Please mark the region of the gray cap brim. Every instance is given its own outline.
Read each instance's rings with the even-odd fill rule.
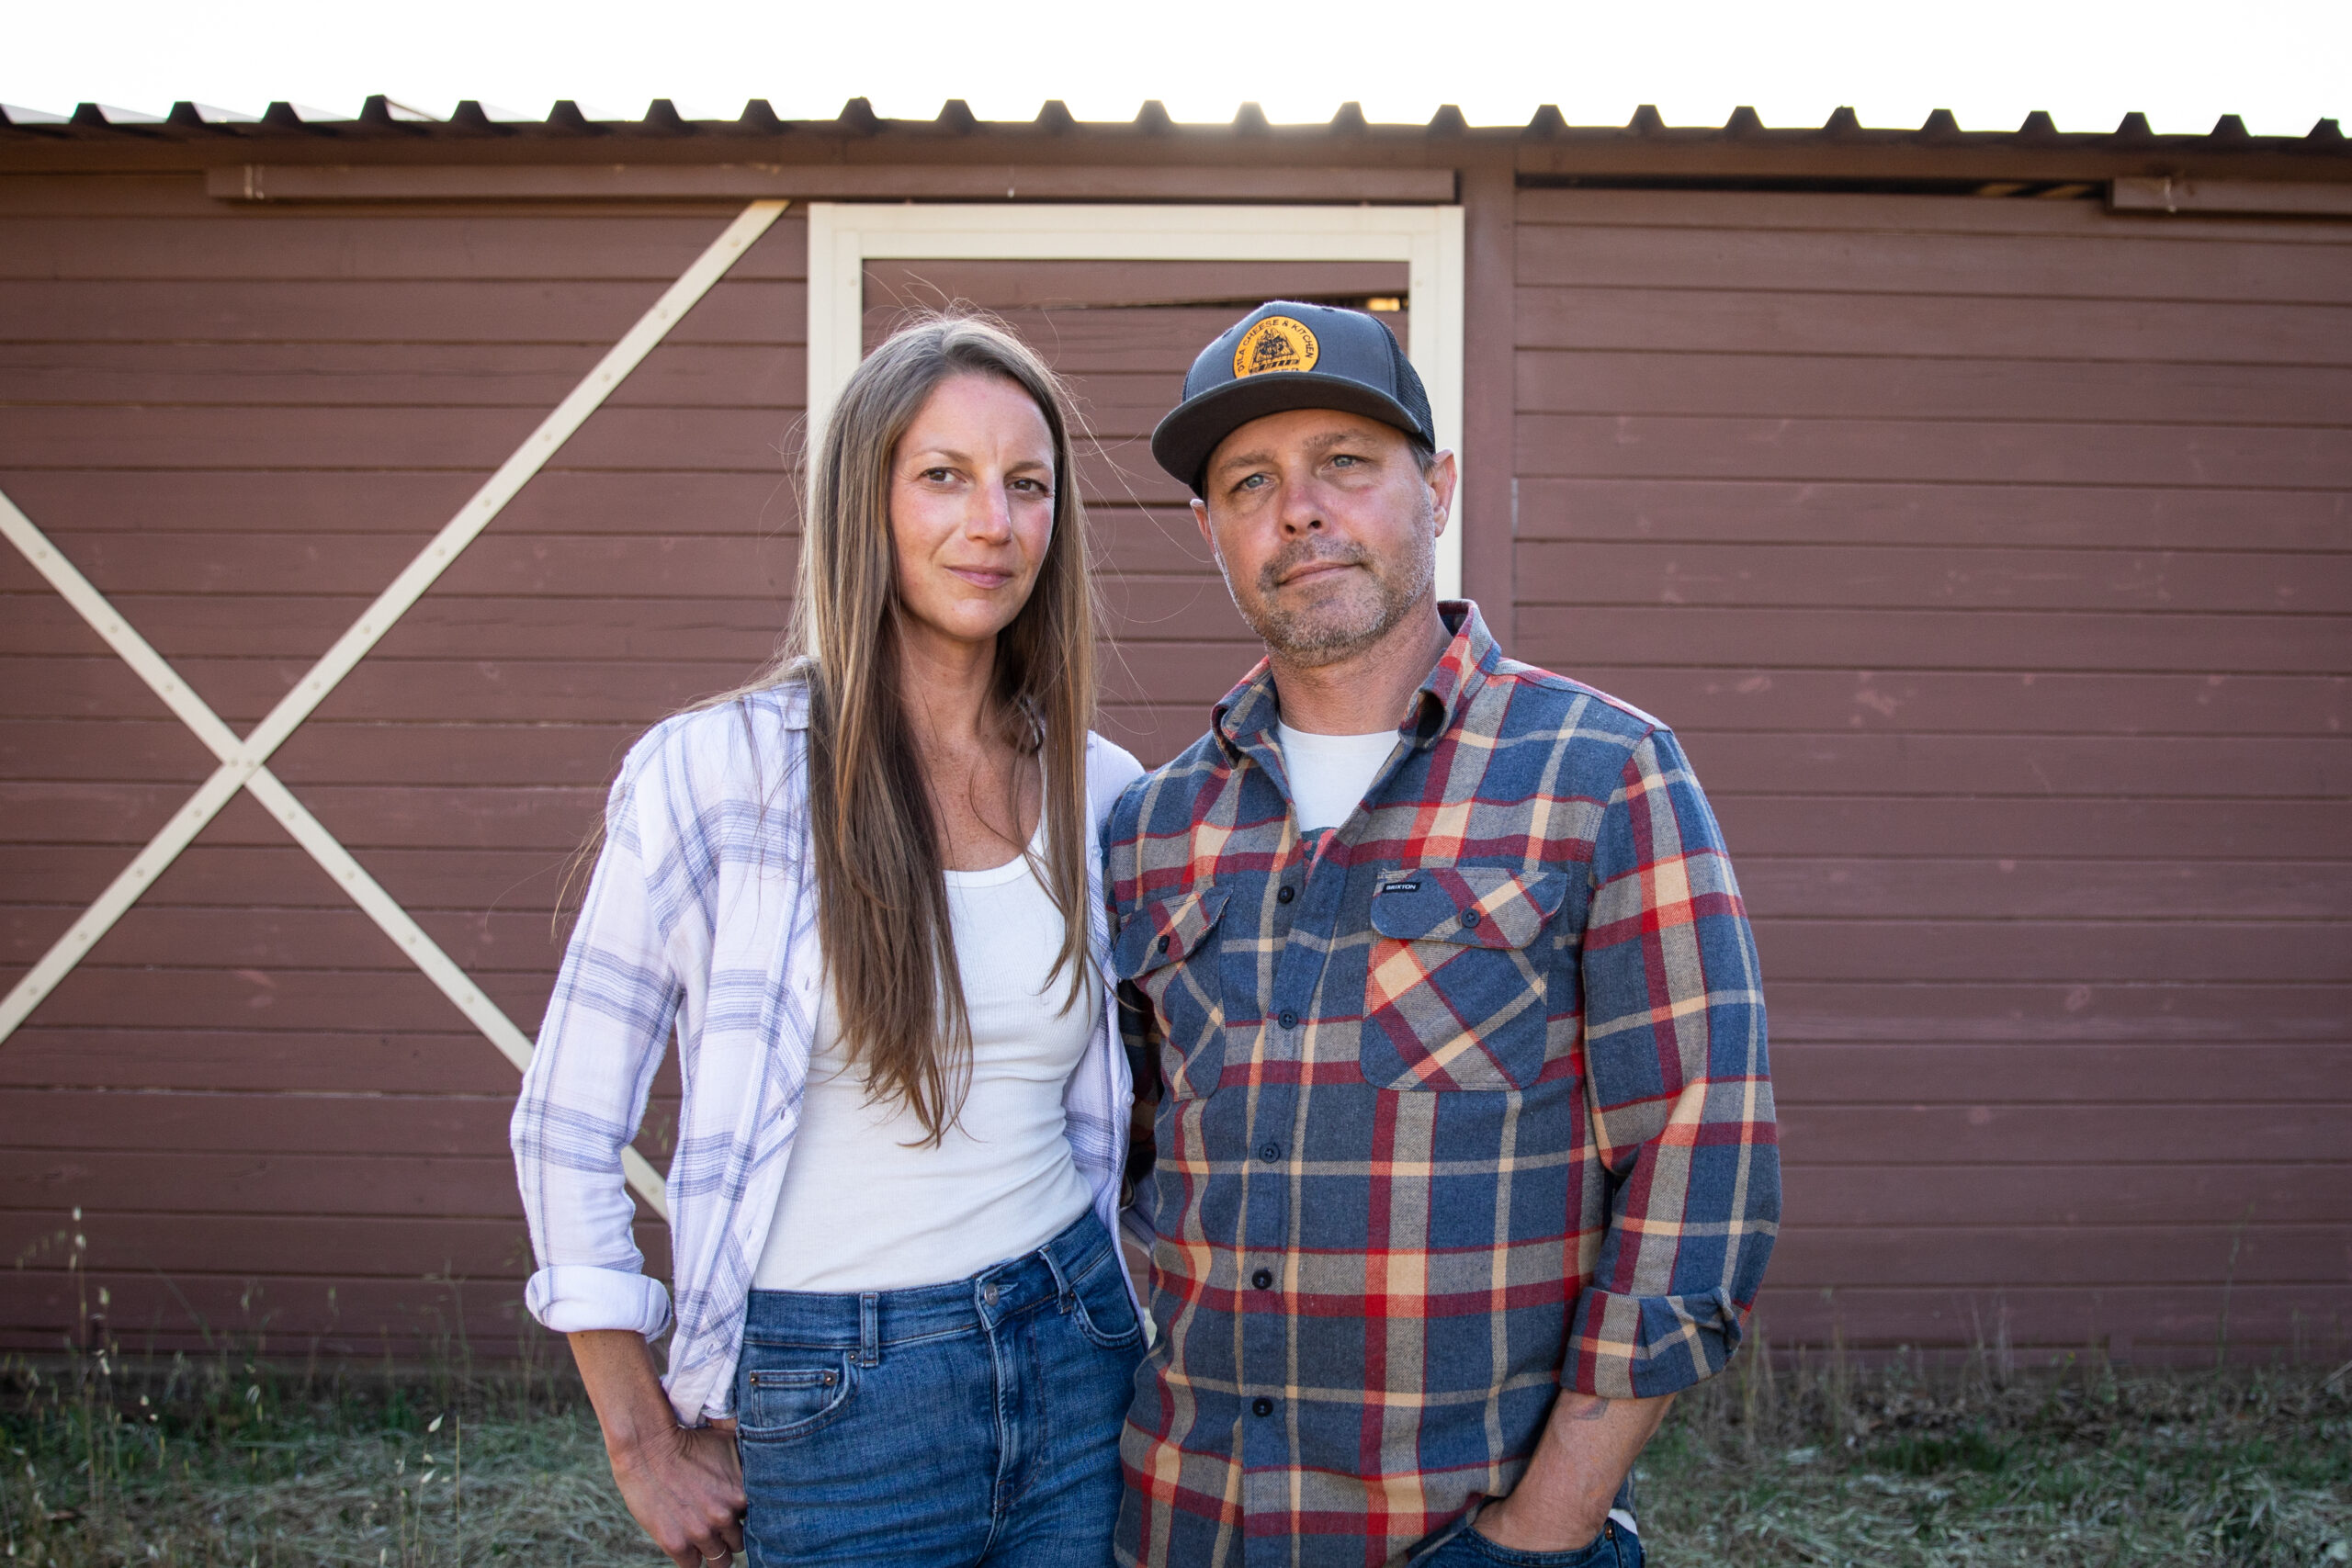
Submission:
[[[1409,435],[1420,435],[1419,423],[1396,399],[1363,382],[1332,375],[1296,371],[1265,373],[1215,387],[1179,405],[1160,421],[1151,436],[1151,451],[1160,467],[1198,496],[1206,463],[1219,444],[1238,427],[1265,415],[1297,409],[1322,408],[1360,414],[1396,427]]]

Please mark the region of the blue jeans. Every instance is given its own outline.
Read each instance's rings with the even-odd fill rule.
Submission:
[[[1123,1487],[1117,1447],[1144,1339],[1110,1236],[1091,1211],[1041,1248],[952,1284],[859,1294],[752,1292],[736,1383],[739,1445],[748,1501],[744,1554],[752,1568],[786,1564],[984,1565],[988,1568],[1104,1568]]]
[[[1588,1547],[1562,1551],[1528,1551],[1498,1546],[1472,1529],[1464,1529],[1417,1562],[1414,1568],[1642,1568],[1644,1556],[1637,1535],[1611,1522]]]

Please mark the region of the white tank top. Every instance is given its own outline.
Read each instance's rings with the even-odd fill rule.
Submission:
[[[1101,981],[1091,958],[1080,960],[1085,984],[1067,1011],[1069,969],[1046,984],[1064,935],[1063,919],[1024,858],[991,870],[944,874],[972,1038],[972,1070],[960,1117],[937,1147],[923,1146],[921,1123],[899,1102],[868,1103],[863,1072],[845,1059],[830,987],[821,999],[801,1117],[753,1284],[755,1289],[840,1292],[903,1289],[959,1280],[1043,1245],[1090,1208],[1090,1194],[1065,1139],[1064,1091],[1091,1038],[1102,1007]]]

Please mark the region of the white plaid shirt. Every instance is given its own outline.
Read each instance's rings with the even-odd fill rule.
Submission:
[[[690,1425],[729,1414],[744,1310],[798,1123],[824,974],[807,850],[806,694],[790,685],[667,720],[632,748],[608,800],[606,840],[547,1011],[510,1127],[518,1180],[538,1266],[526,1291],[529,1311],[550,1330],[632,1329],[653,1338],[672,1320],[662,1285],[644,1275],[619,1156],[639,1124],[650,1082],[675,1025],[684,1096],[669,1178],[676,1327],[664,1383],[679,1419]],[[1106,976],[1102,1021],[1065,1093],[1066,1134],[1100,1219],[1115,1232],[1133,1084],[1108,1000],[1110,944],[1098,839],[1090,833],[1091,951]],[[1142,768],[1122,748],[1090,736],[1087,777],[1092,827]]]

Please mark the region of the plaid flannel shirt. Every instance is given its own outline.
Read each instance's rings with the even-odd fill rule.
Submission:
[[[605,840],[521,1086],[509,1133],[537,1266],[526,1289],[526,1306],[551,1330],[631,1329],[653,1338],[672,1321],[661,1282],[644,1276],[619,1156],[640,1122],[650,1083],[674,1031],[684,1096],[668,1180],[676,1325],[663,1382],[679,1420],[689,1425],[729,1415],[747,1301],[795,1140],[809,1066],[824,970],[808,842],[805,688],[788,683],[666,720],[634,745],[608,797]],[[1064,1091],[1065,1135],[1103,1224],[1116,1226],[1132,1092],[1125,1055],[1115,1047],[1108,1008]],[[1098,828],[1116,793],[1142,771],[1125,750],[1090,734],[1086,751],[1090,824]],[[1090,853],[1091,949],[1098,964],[1110,952],[1098,854]]]
[[[1269,668],[1262,663],[1216,707],[1211,734],[1125,792],[1104,829],[1123,1032],[1147,1078],[1157,1063],[1156,1166],[1136,1197],[1156,1232],[1152,1311],[1158,1331],[1122,1443],[1128,1486],[1116,1540],[1119,1562],[1190,1567],[1396,1563],[1479,1497],[1511,1490],[1562,1387],[1612,1397],[1664,1395],[1720,1371],[1736,1345],[1778,1226],[1778,1162],[1757,955],[1718,828],[1669,729],[1590,687],[1503,658],[1469,604],[1446,604],[1453,641],[1400,724],[1396,749],[1348,822],[1303,840],[1289,797]]]

